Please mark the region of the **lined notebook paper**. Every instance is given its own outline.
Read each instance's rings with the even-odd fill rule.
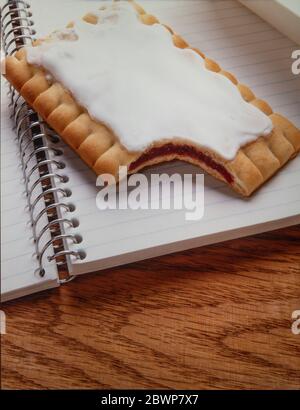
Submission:
[[[82,261],[73,261],[70,265],[70,270],[75,274],[85,273],[166,253],[203,245],[290,225],[300,223],[300,156],[293,160],[270,181],[249,199],[242,199],[223,184],[205,174],[205,214],[203,219],[197,222],[185,220],[184,210],[117,210],[99,211],[96,207],[96,177],[80,159],[66,146],[62,143],[67,174],[69,178],[69,186],[72,191],[71,201],[77,207],[73,215],[81,222],[77,229],[84,239],[77,247],[86,251],[87,257]],[[157,16],[160,21],[169,25],[193,46],[198,48],[217,62],[225,69],[233,73],[240,81],[250,86],[257,96],[268,101],[274,111],[280,112],[300,127],[300,77],[291,73],[291,54],[298,46],[235,0],[162,0],[156,1],[146,0],[138,2],[149,12]],[[54,0],[46,9],[38,0],[30,0],[38,35],[42,36],[55,29],[61,28],[72,19],[100,6],[101,2],[96,1],[62,0]],[[199,169],[179,161],[150,168],[145,174],[166,172],[171,173],[200,173]],[[5,139],[13,139],[13,132],[5,125]],[[28,244],[28,256],[33,251]],[[25,242],[28,234],[24,232],[23,238]]]
[[[12,129],[13,123],[10,117],[10,111],[8,105],[10,101],[7,95],[8,88],[3,80],[1,80],[1,292],[7,299],[11,293],[16,297],[35,292],[52,287],[57,286],[57,273],[55,264],[47,266],[47,276],[43,278],[33,273],[38,266],[35,251],[35,246],[32,237],[32,228],[29,223],[29,212],[27,206],[27,201],[24,189],[24,183],[22,171],[20,164],[21,159],[19,154],[15,130]],[[45,218],[42,217],[41,224],[47,223]],[[50,238],[46,235],[44,238],[44,243]]]

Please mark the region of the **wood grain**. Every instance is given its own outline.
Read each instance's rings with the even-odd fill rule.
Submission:
[[[300,226],[166,256],[82,277],[60,288],[4,304],[3,309],[7,316],[7,334],[2,337],[2,388],[205,388],[250,388],[283,389],[300,388],[300,336],[291,333],[291,315],[293,310],[300,309]]]

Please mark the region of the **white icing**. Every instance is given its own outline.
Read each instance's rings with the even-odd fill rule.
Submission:
[[[185,138],[213,150],[226,159],[233,159],[241,146],[271,132],[272,123],[268,116],[252,105],[244,101],[236,87],[225,77],[206,69],[202,57],[190,49],[180,49],[174,46],[171,35],[166,28],[158,24],[150,26],[141,23],[136,12],[130,4],[115,3],[105,9],[97,12],[100,21],[95,25],[80,20],[75,22],[74,28],[55,33],[50,41],[37,47],[27,47],[28,62],[44,67],[48,72],[68,89],[93,118],[106,124],[112,129],[126,148],[133,151],[141,151],[157,140],[174,137]]]

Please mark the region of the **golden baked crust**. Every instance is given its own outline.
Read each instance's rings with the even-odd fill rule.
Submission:
[[[111,173],[117,177],[119,166],[126,165],[130,173],[136,172],[142,168],[158,163],[175,159],[181,159],[199,166],[215,177],[227,183],[242,195],[248,196],[266,181],[289,160],[298,154],[300,147],[300,130],[280,114],[274,113],[271,108],[266,102],[256,98],[252,91],[244,85],[239,83],[232,74],[221,69],[217,63],[206,57],[199,49],[191,48],[205,59],[206,68],[225,76],[236,85],[245,101],[256,106],[272,119],[274,129],[268,137],[262,137],[240,149],[233,160],[228,161],[208,149],[195,144],[189,140],[183,139],[176,139],[159,141],[154,144],[145,152],[129,152],[120,144],[117,136],[106,126],[92,119],[84,108],[80,107],[74,98],[59,82],[48,82],[45,70],[26,63],[26,50],[22,49],[6,59],[6,78],[20,93],[24,98],[44,119],[78,154],[94,171],[98,175],[104,173]],[[132,6],[136,9],[142,22],[149,25],[159,22],[155,17],[148,14],[137,4],[131,1]],[[170,31],[175,45],[180,48],[190,47],[181,37],[173,32],[171,28],[164,26]],[[82,18],[86,21],[94,25],[98,19],[94,15],[88,14]],[[150,155],[156,151],[157,156]]]

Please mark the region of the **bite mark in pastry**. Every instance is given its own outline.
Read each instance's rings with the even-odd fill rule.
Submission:
[[[70,24],[69,28],[38,42],[35,47],[23,49],[6,59],[6,78],[97,174],[108,173],[117,174],[120,165],[127,165],[129,174],[159,162],[181,159],[199,166],[243,195],[249,195],[269,178],[300,150],[300,131],[284,117],[274,113],[267,103],[256,98],[249,88],[239,83],[233,75],[221,69],[218,64],[204,56],[200,51],[190,48],[186,42],[168,27],[158,23],[157,19],[132,2],[126,4],[117,2],[103,10],[86,15],[82,21]]]

